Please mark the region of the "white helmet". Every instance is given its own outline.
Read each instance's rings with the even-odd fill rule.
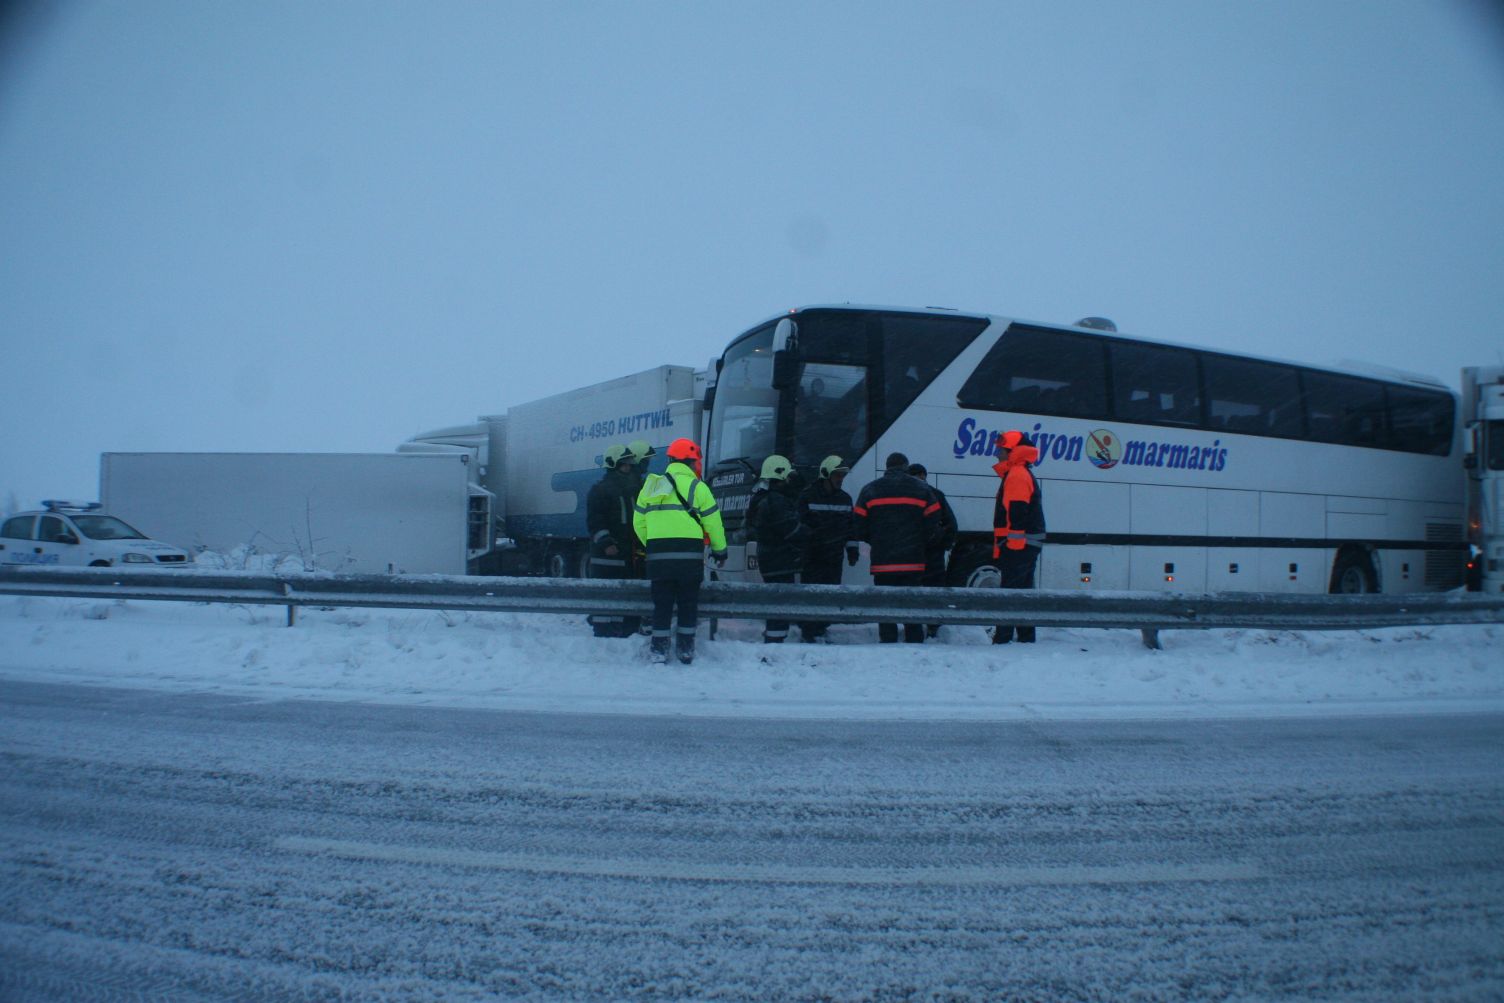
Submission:
[[[786,457],[776,454],[772,454],[764,461],[761,471],[761,477],[768,480],[787,480],[792,470],[792,465]]]

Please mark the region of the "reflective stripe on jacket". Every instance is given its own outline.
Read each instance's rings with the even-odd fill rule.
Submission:
[[[713,551],[726,549],[726,539],[718,505],[710,489],[686,464],[674,462],[662,473],[647,476],[635,506],[633,525],[638,537],[646,546],[648,578],[700,577],[705,544],[707,537]]]
[[[1022,550],[1027,546],[1041,546],[1045,537],[1045,523],[1040,485],[1028,465],[1037,456],[1037,449],[1021,446],[1012,450],[1008,459],[993,466],[1002,479],[997,495],[994,513],[994,539],[993,558],[999,558],[1004,547],[1012,552]]]
[[[858,537],[870,542],[872,574],[924,572],[926,566],[926,550],[931,541],[938,539],[940,503],[934,493],[924,482],[901,471],[889,471],[881,477],[865,486],[859,495],[853,509]]]
[[[586,512],[587,531],[591,534],[590,561],[593,577],[625,577],[632,550],[638,543],[633,531],[633,509],[637,492],[637,479],[634,474],[611,469],[591,489],[587,497]],[[616,554],[607,554],[608,547],[615,547]]]
[[[809,560],[815,564],[840,564],[846,544],[856,538],[851,496],[844,490],[833,486],[827,479],[822,478],[805,490],[798,499],[799,518],[810,530],[811,536],[808,545]]]

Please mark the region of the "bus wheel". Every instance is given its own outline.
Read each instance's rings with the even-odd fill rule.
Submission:
[[[953,556],[947,576],[947,584],[953,587],[984,588],[999,588],[1001,580],[1001,572],[988,547],[974,547]]]
[[[1333,594],[1369,594],[1378,592],[1377,576],[1370,556],[1362,549],[1349,547],[1340,551],[1334,566],[1329,592]]]

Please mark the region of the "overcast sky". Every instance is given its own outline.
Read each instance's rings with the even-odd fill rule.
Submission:
[[[1102,2],[534,3],[80,0],[3,8],[0,33],[0,502],[96,496],[99,453],[125,450],[386,451],[414,433],[662,363],[704,365],[739,330],[793,305],[836,302],[949,306],[1056,322],[1108,315],[1126,332],[1312,362],[1351,358],[1432,373],[1455,385],[1462,364],[1504,361],[1504,23],[1488,0],[1106,0]]]

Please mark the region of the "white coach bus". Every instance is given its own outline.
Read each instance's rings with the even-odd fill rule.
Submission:
[[[1048,528],[1038,583],[1051,589],[1388,593],[1450,589],[1463,583],[1465,501],[1457,396],[1439,381],[1409,374],[1304,365],[1117,334],[1106,321],[1054,325],[946,310],[824,306],[799,309],[759,324],[733,340],[718,363],[708,405],[706,476],[720,502],[733,545],[723,578],[750,578],[741,518],[763,457],[781,452],[810,478],[823,457],[838,453],[853,466],[846,485],[853,498],[895,450],[928,467],[930,483],[946,494],[959,519],[960,539],[949,560],[951,585],[994,585],[998,576],[991,557],[995,438],[1014,427],[1035,440]],[[847,570],[848,581],[867,581],[865,563]]]

